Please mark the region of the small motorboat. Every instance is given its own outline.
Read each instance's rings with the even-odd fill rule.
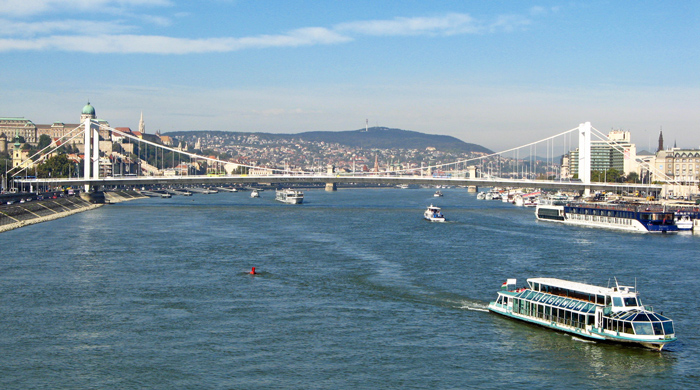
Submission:
[[[432,222],[445,222],[446,220],[439,207],[434,206],[431,204],[426,210],[424,213],[424,219],[425,219]]]

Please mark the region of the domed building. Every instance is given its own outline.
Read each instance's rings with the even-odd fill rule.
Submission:
[[[96,114],[95,110],[93,106],[92,107],[89,101],[88,101],[86,105],[83,107],[80,119],[80,123],[85,123],[83,122],[87,119],[96,119]]]

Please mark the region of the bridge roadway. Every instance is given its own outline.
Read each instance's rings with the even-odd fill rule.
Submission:
[[[259,183],[263,184],[308,183],[356,183],[397,185],[401,184],[416,185],[438,185],[492,187],[516,187],[554,189],[568,191],[598,191],[617,190],[658,192],[662,191],[662,186],[653,184],[615,183],[594,183],[586,184],[575,181],[556,181],[489,178],[479,178],[473,179],[461,178],[412,176],[351,175],[232,175],[230,176],[175,176],[171,177],[157,176],[122,177],[110,177],[95,179],[74,178],[44,179],[16,179],[17,182],[37,185],[62,186],[71,186],[76,187],[86,185],[96,188],[107,186],[184,185],[245,184]]]

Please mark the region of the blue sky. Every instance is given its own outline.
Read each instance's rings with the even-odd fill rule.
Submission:
[[[700,2],[590,1],[395,1],[109,0],[0,0],[0,116],[20,116],[38,123],[78,122],[80,110],[89,98],[99,117],[112,125],[136,128],[142,110],[148,132],[204,129],[293,133],[318,130],[341,131],[376,125],[452,136],[497,150],[531,142],[590,121],[597,130],[628,129],[640,149],[654,147],[661,126],[667,143],[676,140],[680,147],[700,147]]]

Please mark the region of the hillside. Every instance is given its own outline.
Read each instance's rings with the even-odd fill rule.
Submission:
[[[318,131],[293,134],[259,133],[252,133],[200,130],[185,131],[165,133],[165,135],[178,138],[216,136],[222,137],[233,136],[247,136],[254,135],[262,140],[299,139],[310,142],[316,142],[335,143],[357,148],[372,149],[416,149],[423,150],[427,147],[432,147],[445,152],[468,153],[474,152],[481,153],[492,153],[492,151],[480,145],[465,142],[450,136],[428,134],[412,131],[382,127],[373,127],[365,131],[365,129],[334,132],[328,131]]]

